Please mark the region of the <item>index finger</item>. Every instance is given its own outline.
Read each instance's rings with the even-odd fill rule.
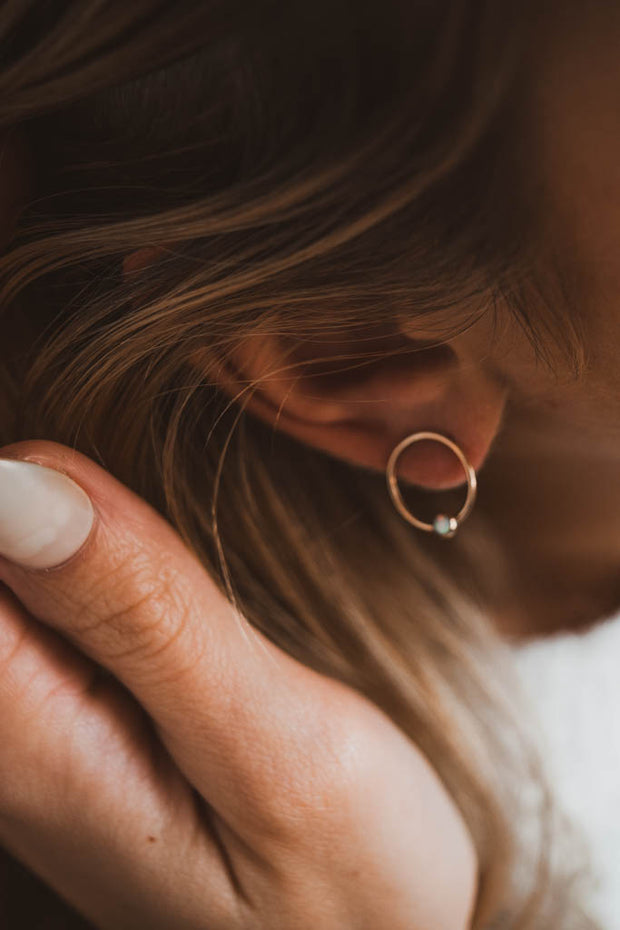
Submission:
[[[0,553],[0,576],[31,613],[66,636],[128,688],[154,720],[161,738],[186,776],[220,813],[247,823],[248,811],[261,812],[272,823],[274,815],[292,817],[312,793],[323,790],[334,743],[328,736],[335,719],[326,706],[335,706],[345,689],[292,659],[252,628],[224,596],[169,523],[149,505],[88,458],[53,442],[26,442],[7,447],[0,452]],[[273,786],[286,781],[286,802]],[[241,812],[240,797],[251,803]],[[92,524],[88,519],[88,500],[92,505]],[[26,565],[7,560],[18,556]]]

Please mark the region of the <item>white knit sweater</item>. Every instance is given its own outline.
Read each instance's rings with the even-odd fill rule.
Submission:
[[[512,648],[517,670],[538,725],[544,758],[559,803],[584,838],[596,881],[584,905],[606,930],[620,930],[620,613],[581,633],[562,633]]]

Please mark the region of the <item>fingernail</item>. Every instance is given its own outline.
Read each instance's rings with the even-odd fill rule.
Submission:
[[[94,509],[88,496],[80,486],[61,472],[36,463],[10,459],[0,459],[0,554],[23,566],[34,568],[49,568],[59,565],[78,551],[88,537],[94,521]]]

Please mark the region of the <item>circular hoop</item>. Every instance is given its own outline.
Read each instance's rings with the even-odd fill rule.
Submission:
[[[406,436],[391,452],[386,469],[386,474],[389,492],[398,511],[406,520],[417,528],[429,532],[433,532],[445,538],[450,538],[454,536],[459,526],[470,513],[475,501],[477,489],[477,480],[475,471],[458,445],[440,433],[428,431],[423,431]],[[445,445],[455,453],[464,469],[468,485],[465,503],[456,516],[450,517],[439,513],[432,524],[418,520],[405,505],[401,495],[395,470],[397,460],[403,451],[414,443],[423,440],[435,440]]]

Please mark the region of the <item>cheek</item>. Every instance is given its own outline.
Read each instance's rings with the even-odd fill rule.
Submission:
[[[492,353],[493,363],[507,380],[518,405],[562,421],[567,428],[600,429],[600,422],[620,422],[620,105],[620,4],[552,1],[533,42],[524,83],[522,119],[524,169],[533,184],[534,204],[541,231],[535,258],[543,278],[555,282],[557,274],[562,288],[549,294],[560,327],[572,320],[583,340],[585,368],[582,377],[576,381],[568,361],[557,360],[555,375],[538,362],[524,335],[508,323]],[[528,310],[535,320],[539,312],[535,296]]]
[[[543,247],[553,254],[576,306],[582,313],[593,347],[603,348],[605,341],[619,336],[617,307],[620,299],[620,53],[620,5],[614,3],[588,4],[567,4],[574,11],[554,18],[552,31],[544,33],[544,54],[539,52],[528,94],[529,113],[528,132],[531,136],[532,170],[536,177],[539,193],[539,213],[543,231]]]

